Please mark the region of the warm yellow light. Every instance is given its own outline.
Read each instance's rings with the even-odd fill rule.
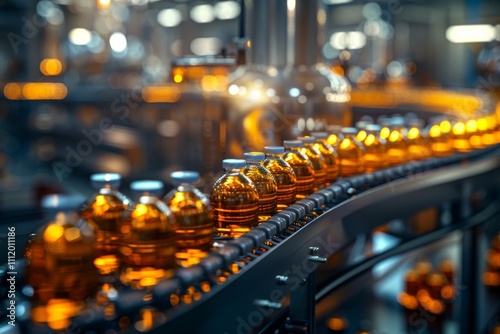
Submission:
[[[363,142],[364,145],[366,146],[370,146],[374,144],[376,139],[375,135],[371,134],[369,134],[369,136],[368,134]]]
[[[150,103],[161,102],[173,103],[178,101],[181,97],[181,93],[178,87],[174,86],[169,86],[148,86],[143,88],[142,92],[142,96],[145,101]]]
[[[366,131],[362,130],[360,130],[356,136],[356,139],[361,142],[363,142],[367,135]]]
[[[111,0],[97,0],[97,5],[99,9],[106,9],[110,6],[111,2]]]
[[[487,118],[479,118],[476,123],[477,125],[478,130],[482,131],[486,131],[488,128],[488,123],[486,119]]]
[[[466,130],[467,132],[471,133],[475,133],[477,130],[477,124],[475,120],[470,120],[465,123]]]
[[[380,131],[380,138],[385,139],[387,139],[389,136],[391,132],[391,130],[387,127],[383,127]]]
[[[451,123],[447,120],[443,120],[440,124],[441,132],[447,134],[445,133],[449,133],[451,130]]]
[[[435,138],[440,136],[441,134],[441,129],[439,125],[434,125],[430,128],[429,132],[429,136]]]
[[[68,242],[73,242],[78,240],[81,238],[81,234],[79,229],[76,227],[71,227],[65,231],[64,234],[65,237]]]
[[[183,76],[179,74],[175,74],[173,78],[174,82],[179,83],[181,83],[183,80]]]
[[[462,122],[456,122],[454,125],[452,130],[453,134],[457,135],[461,135],[465,133],[465,124]]]
[[[61,74],[62,70],[62,64],[60,60],[52,58],[47,58],[42,60],[39,67],[42,74],[46,76],[55,76]]]
[[[388,139],[390,142],[394,142],[398,141],[401,137],[401,133],[400,135],[399,131],[392,131],[389,136]]]
[[[19,100],[23,99],[30,100],[59,100],[65,98],[67,94],[67,88],[64,84],[60,83],[43,83],[29,82],[27,83],[11,83],[7,84],[4,88],[4,94],[7,99],[12,100]]]
[[[12,100],[16,100],[21,99],[22,95],[22,87],[20,84],[16,83],[9,83],[7,84],[6,84],[3,91],[6,98]]]
[[[420,137],[420,131],[419,129],[414,127],[409,130],[407,135],[408,139],[413,140],[411,139],[416,139]]]
[[[52,243],[56,241],[61,237],[62,237],[64,233],[64,229],[62,226],[54,224],[50,224],[45,230],[43,236],[44,240],[48,243]]]

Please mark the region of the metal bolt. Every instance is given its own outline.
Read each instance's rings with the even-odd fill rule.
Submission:
[[[312,255],[317,255],[319,251],[320,248],[318,247],[309,247],[309,254]]]
[[[290,277],[282,275],[278,275],[276,276],[275,277],[275,283],[279,285],[286,285],[287,282],[289,278]]]
[[[282,308],[282,304],[281,303],[273,302],[263,299],[258,299],[253,301],[255,306],[262,307],[266,309],[273,309],[278,310]]]
[[[310,262],[321,263],[326,263],[328,259],[323,257],[320,257],[316,255],[312,255],[308,257],[308,259]]]

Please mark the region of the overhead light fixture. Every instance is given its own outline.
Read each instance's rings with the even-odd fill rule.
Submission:
[[[465,43],[484,42],[488,42],[494,40],[496,35],[496,29],[493,25],[482,24],[480,25],[458,25],[449,27],[446,31],[446,36],[447,40],[453,43]]]

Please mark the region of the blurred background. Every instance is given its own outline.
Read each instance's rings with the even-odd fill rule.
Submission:
[[[279,77],[290,64],[290,41],[304,28],[297,25],[293,36],[277,23],[281,14],[290,15],[296,1],[271,1],[273,9],[264,12],[251,2],[225,1],[81,0],[2,0],[0,6],[0,213],[6,220],[22,220],[37,213],[40,198],[47,193],[70,192],[90,193],[88,177],[93,172],[107,171],[122,173],[126,183],[138,178],[159,178],[168,182],[169,171],[181,169],[196,169],[209,181],[221,170],[220,160],[241,151],[230,148],[232,141],[238,146],[244,139],[232,138],[227,128],[243,120],[232,120],[220,96],[225,95],[239,64],[245,62],[266,66],[271,76]],[[387,98],[377,93],[406,88],[445,89],[451,92],[467,90],[471,97],[489,94],[498,83],[498,28],[500,9],[496,0],[468,0],[418,1],[392,0],[372,1],[326,0],[321,3],[316,22],[316,36],[302,37],[317,42],[314,62],[323,63],[330,73],[337,73],[336,94],[329,101],[343,106],[333,123],[352,123],[358,108],[393,107]],[[229,95],[242,95],[237,86],[230,86]],[[297,95],[300,105],[306,97],[291,89],[289,95]],[[267,44],[262,44],[262,32],[268,29]],[[309,126],[305,117],[302,121],[302,130]],[[419,99],[410,92],[404,99]],[[319,128],[314,121],[310,130]]]

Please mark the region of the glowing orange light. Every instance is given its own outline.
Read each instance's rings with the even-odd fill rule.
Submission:
[[[17,100],[21,98],[22,96],[22,86],[17,83],[8,83],[4,88],[4,94],[7,99],[13,100]]]
[[[63,227],[59,225],[52,224],[48,226],[44,232],[43,236],[44,240],[48,243],[52,243],[58,240],[64,233],[64,229]]]
[[[104,10],[102,9],[107,9],[110,5],[111,4],[111,0],[97,0],[97,5],[99,9]]]
[[[62,64],[60,60],[59,59],[51,58],[47,58],[42,60],[39,66],[41,73],[45,75],[46,76],[55,76],[61,74],[62,70]]]
[[[143,88],[142,92],[142,96],[145,101],[150,103],[161,102],[173,103],[178,101],[181,97],[181,93],[178,87],[174,86],[148,86]]]
[[[181,83],[183,80],[183,76],[180,74],[175,74],[173,78],[174,82],[179,83]]]
[[[30,82],[28,83],[11,83],[7,84],[4,88],[4,94],[7,99],[14,100],[19,100],[23,99],[30,100],[59,100],[65,98],[67,94],[67,88],[64,84],[60,83],[42,83]]]
[[[339,317],[333,317],[328,320],[328,328],[334,331],[340,331],[346,328],[347,326],[347,321]]]

